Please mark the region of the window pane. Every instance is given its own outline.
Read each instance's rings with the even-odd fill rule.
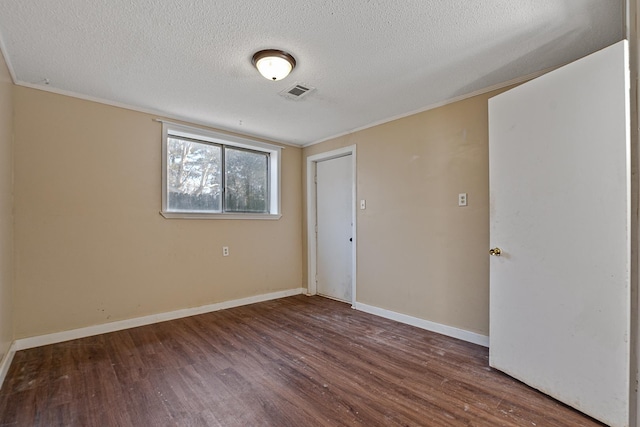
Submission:
[[[225,173],[226,181],[225,208],[226,212],[268,213],[268,154],[225,147]]]
[[[167,141],[167,210],[172,211],[209,212],[221,212],[221,183],[222,179],[221,154],[221,146],[199,143],[192,141],[169,137]]]

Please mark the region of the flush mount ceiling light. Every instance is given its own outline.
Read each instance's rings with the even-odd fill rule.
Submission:
[[[280,50],[270,49],[257,52],[253,55],[252,62],[261,74],[267,79],[275,81],[283,79],[292,71],[296,64],[296,62],[292,55]]]

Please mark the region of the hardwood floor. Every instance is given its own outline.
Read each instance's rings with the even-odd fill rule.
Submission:
[[[488,349],[353,310],[348,305],[319,297],[298,296],[17,352],[0,394],[0,425],[30,426],[368,426],[599,426],[599,423],[488,367]]]

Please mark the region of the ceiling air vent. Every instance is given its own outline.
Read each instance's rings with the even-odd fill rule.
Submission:
[[[279,93],[282,96],[288,99],[293,100],[299,100],[305,97],[309,93],[316,89],[306,84],[296,83],[295,85],[284,90]]]

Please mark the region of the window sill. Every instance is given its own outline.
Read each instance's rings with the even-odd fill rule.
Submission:
[[[177,212],[162,212],[161,210],[160,215],[167,219],[176,219],[221,220],[279,220],[282,215],[280,214],[255,214],[245,213],[247,214],[239,213],[199,213]]]

